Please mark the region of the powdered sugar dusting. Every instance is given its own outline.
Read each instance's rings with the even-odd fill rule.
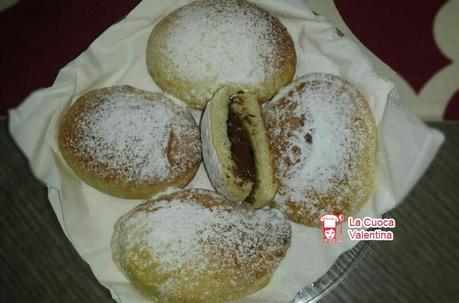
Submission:
[[[230,83],[247,84],[258,84],[265,80],[265,75],[271,75],[275,72],[276,64],[279,60],[276,56],[275,39],[271,22],[273,17],[246,1],[234,0],[224,1],[207,0],[203,1],[197,1],[178,10],[177,17],[173,19],[173,24],[169,28],[164,50],[171,66],[186,78],[192,78],[197,81],[210,79],[220,84]]]
[[[170,290],[177,287],[177,283],[187,277],[192,279],[202,274],[206,275],[210,272],[223,271],[222,267],[226,266],[230,268],[237,266],[248,276],[254,276],[257,271],[265,269],[268,263],[269,271],[273,271],[281,259],[289,244],[291,229],[290,225],[277,210],[266,208],[256,211],[225,200],[220,196],[212,192],[201,190],[193,190],[172,195],[165,200],[160,198],[155,201],[150,201],[122,218],[115,227],[115,234],[113,240],[115,260],[130,257],[122,254],[138,249],[151,251],[151,263],[157,264],[157,270],[161,273],[174,273],[170,279],[161,285],[161,290],[166,293]],[[146,267],[145,260],[138,260]],[[268,260],[265,255],[271,255]]]
[[[222,164],[219,160],[216,149],[213,143],[211,132],[212,127],[211,112],[211,108],[213,105],[212,101],[208,103],[204,112],[202,115],[201,126],[201,134],[202,150],[203,158],[206,170],[208,177],[216,191],[226,197],[231,196],[227,189],[224,182],[224,176]]]
[[[371,127],[366,124],[368,112],[354,90],[350,89],[350,85],[344,82],[328,79],[317,74],[300,79],[282,93],[265,108],[271,136],[276,144],[275,148],[279,154],[277,160],[278,176],[282,183],[282,187],[274,200],[282,205],[285,201],[300,203],[311,213],[318,212],[318,202],[327,195],[333,195],[335,206],[340,205],[351,193],[355,189],[365,188],[360,183],[361,178],[355,176],[358,172],[358,165],[370,138],[368,131]]]
[[[293,113],[294,117],[305,116],[305,122],[303,128],[295,129],[290,140],[289,152],[288,156],[294,164],[288,167],[284,161],[279,162],[280,172],[287,186],[293,188],[300,188],[305,183],[320,194],[326,193],[333,184],[333,177],[340,179],[344,178],[348,171],[349,154],[353,153],[352,146],[353,141],[359,145],[360,139],[353,136],[350,115],[351,107],[343,105],[352,101],[348,95],[341,96],[338,104],[336,97],[336,91],[332,88],[328,92],[320,89],[305,94],[296,92],[289,99],[298,104]],[[305,138],[305,134],[310,136],[310,143]]]
[[[181,136],[188,135],[195,136],[198,143],[199,133],[191,118],[187,120],[180,117],[179,113],[184,114],[184,110],[174,104],[160,94],[147,94],[137,90],[123,89],[123,87],[114,87],[109,89],[109,93],[94,93],[88,101],[83,113],[76,117],[75,124],[78,134],[78,140],[73,140],[69,143],[77,153],[89,157],[90,161],[83,163],[90,169],[102,165],[105,169],[100,171],[101,175],[113,172],[123,175],[127,181],[151,182],[164,180],[172,174],[182,170],[179,164],[174,166],[167,154],[172,140]],[[199,158],[199,147],[194,152],[193,147],[190,151],[190,157]]]

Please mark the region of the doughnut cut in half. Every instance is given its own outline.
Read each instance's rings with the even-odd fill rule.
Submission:
[[[201,122],[201,133],[204,163],[209,177],[217,192],[233,202],[246,201],[255,208],[260,208],[271,202],[279,186],[275,174],[274,160],[270,145],[268,133],[263,118],[260,104],[256,96],[249,93],[245,93],[243,89],[231,86],[227,86],[218,91],[212,100],[208,103]]]

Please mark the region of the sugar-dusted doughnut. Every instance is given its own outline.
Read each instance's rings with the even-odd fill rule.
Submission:
[[[119,219],[115,226],[112,241],[112,249],[114,261],[131,282],[146,296],[157,302],[172,303],[195,302],[223,302],[240,298],[255,292],[268,284],[274,271],[285,255],[290,244],[291,234],[291,225],[278,210],[267,208],[253,210],[245,205],[231,202],[212,191],[196,189],[173,193],[145,202]]]
[[[325,213],[350,215],[354,215],[368,199],[373,189],[375,175],[376,139],[376,126],[372,112],[364,95],[354,86],[342,78],[328,74],[313,73],[303,76],[284,89],[271,101],[265,106],[263,111],[276,155],[277,173],[281,186],[274,200],[276,206],[284,212],[288,218],[296,222],[311,226],[320,225],[319,217]]]
[[[115,86],[90,91],[79,98],[68,110],[61,121],[58,138],[59,148],[68,165],[84,182],[105,193],[122,198],[145,199],[169,187],[184,187],[195,175],[201,160],[199,129],[186,107],[176,104],[161,93],[151,93],[128,86]]]
[[[278,19],[259,7],[244,0],[197,0],[174,11],[161,20],[154,28],[149,38],[146,54],[148,71],[157,85],[167,92],[179,98],[194,108],[202,109],[220,87],[228,84],[245,85],[263,101],[268,100],[283,86],[290,82],[294,76],[296,65],[296,55],[293,42],[288,32]]]

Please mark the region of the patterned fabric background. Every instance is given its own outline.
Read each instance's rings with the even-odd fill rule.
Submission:
[[[380,74],[385,76],[395,83],[399,91],[403,105],[417,115],[427,120],[459,120],[459,0],[433,0],[425,1],[407,0],[401,1],[393,0],[377,1],[355,0],[306,0],[315,10],[323,15],[357,43],[361,46],[372,61]]]
[[[426,120],[459,120],[459,0],[434,0],[424,1],[408,0],[400,1],[394,0],[378,1],[356,0],[306,0],[315,11],[323,15],[346,35],[358,43],[374,63],[379,73],[387,77],[396,84],[405,107]],[[0,51],[0,65],[4,71],[0,74],[0,114],[6,114],[7,109],[17,105],[33,90],[51,85],[59,69],[83,51],[105,29],[128,13],[140,0],[115,1],[111,0],[41,0],[0,0],[0,36],[2,40]]]

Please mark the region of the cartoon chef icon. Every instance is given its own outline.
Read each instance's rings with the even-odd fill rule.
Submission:
[[[340,241],[342,239],[337,239],[337,224],[341,223],[342,221],[342,215],[339,216],[326,214],[328,215],[322,215],[320,219],[322,227],[322,237],[324,241],[324,242],[331,243],[336,243]]]

